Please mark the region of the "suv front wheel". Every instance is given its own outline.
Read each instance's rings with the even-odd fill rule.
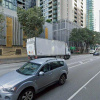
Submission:
[[[19,100],[34,100],[34,96],[35,96],[34,90],[29,88],[29,89],[24,90],[20,95],[18,99]]]
[[[59,80],[59,84],[62,85],[66,82],[66,77],[63,73],[63,75],[61,75]]]

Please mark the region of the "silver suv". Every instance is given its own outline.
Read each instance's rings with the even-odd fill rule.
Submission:
[[[32,61],[28,62],[21,67],[15,71],[9,72],[10,73],[3,75],[5,76],[0,77],[0,100],[33,100],[35,94],[41,91],[47,87],[57,82],[61,85],[63,85],[65,82],[67,78],[68,70],[68,68],[64,60],[63,59],[47,58],[39,58],[41,59],[30,60]]]

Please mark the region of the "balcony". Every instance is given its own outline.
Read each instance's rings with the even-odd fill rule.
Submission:
[[[77,7],[73,7],[75,8],[73,9],[77,11]]]
[[[52,2],[52,0],[49,0],[49,4],[53,3]]]
[[[57,6],[54,6],[53,9],[56,10],[57,8]]]
[[[83,26],[83,24],[80,25]]]
[[[76,2],[77,2],[77,0],[73,0]]]
[[[52,16],[52,11],[50,11],[49,14],[49,16]]]
[[[49,17],[50,20],[52,20],[52,17]]]
[[[74,3],[74,6],[77,7],[77,5],[78,4]]]
[[[74,20],[75,23],[77,23],[77,20]]]
[[[53,15],[53,18],[57,18],[57,15]]]
[[[57,1],[56,1],[52,3],[54,4],[52,5],[57,5]]]
[[[43,1],[40,1],[40,5],[43,5]]]
[[[23,0],[17,0],[18,5],[19,4],[21,4],[25,5],[25,1]]]
[[[53,19],[54,24],[56,21],[57,23],[57,19]]]
[[[52,7],[52,4],[49,4],[49,7]]]
[[[54,13],[52,14],[57,14],[57,10],[56,10],[52,12]]]
[[[48,11],[52,11],[52,7],[49,7]]]

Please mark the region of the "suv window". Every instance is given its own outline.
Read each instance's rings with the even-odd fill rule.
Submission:
[[[62,61],[54,61],[56,62],[51,62],[50,65],[50,70],[52,70],[59,67],[64,66],[64,62]]]
[[[51,62],[50,65],[50,69],[52,70],[56,68],[60,67],[59,62],[57,61],[53,62]]]
[[[43,66],[41,70],[41,71],[46,72],[50,71],[50,66],[51,65],[47,64]]]
[[[64,62],[63,61],[59,61],[60,65],[60,66],[64,66]]]

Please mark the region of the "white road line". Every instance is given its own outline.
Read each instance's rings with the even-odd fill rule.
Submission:
[[[98,59],[100,59],[100,57],[94,60],[91,60],[91,59],[88,61],[84,63],[81,63],[77,65],[70,67],[69,68],[69,69],[77,67],[77,66],[85,64],[89,62],[94,61]]]
[[[77,56],[72,56],[74,57],[69,60],[72,60],[78,58],[90,57],[92,56],[90,55],[79,55]]]
[[[71,65],[77,63],[79,63],[90,59],[84,59],[86,60],[82,60],[77,62],[67,64],[67,65]]]
[[[96,74],[86,83],[79,89],[69,98],[66,100],[72,100],[78,93],[90,83],[99,73],[100,75],[100,71]]]

